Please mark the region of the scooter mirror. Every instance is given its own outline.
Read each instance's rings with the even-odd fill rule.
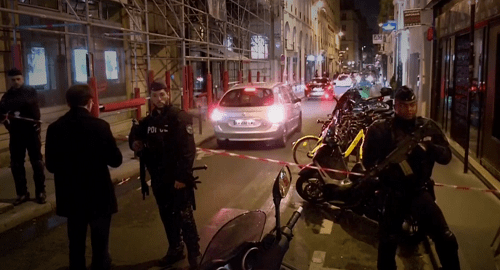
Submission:
[[[380,90],[381,96],[391,96],[393,92],[392,88],[384,87]]]
[[[273,197],[275,201],[278,201],[284,198],[287,194],[290,188],[292,180],[292,177],[290,169],[287,165],[280,170],[280,171],[274,183],[273,188]]]

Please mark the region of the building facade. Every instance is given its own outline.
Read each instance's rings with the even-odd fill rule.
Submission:
[[[340,63],[343,72],[347,72],[351,70],[359,70],[361,63],[361,58],[360,51],[361,49],[359,39],[359,23],[360,19],[357,11],[353,9],[341,9],[341,30],[343,34],[341,38],[341,52]]]
[[[496,0],[486,1],[476,1],[474,17],[474,32],[473,49],[470,42],[471,24],[471,4],[468,0],[440,1],[432,0],[427,2],[427,8],[431,8],[434,12],[434,21],[436,32],[434,40],[434,52],[432,56],[434,60],[431,117],[440,123],[449,136],[465,150],[469,149],[469,157],[476,160],[498,179],[500,179],[500,37],[500,1]],[[472,87],[470,87],[469,67],[473,62],[473,75]]]

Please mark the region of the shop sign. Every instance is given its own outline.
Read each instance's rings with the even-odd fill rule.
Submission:
[[[383,34],[373,34],[373,44],[383,44],[384,36]]]
[[[421,9],[409,9],[403,11],[404,19],[404,27],[408,27],[417,26],[421,25]]]

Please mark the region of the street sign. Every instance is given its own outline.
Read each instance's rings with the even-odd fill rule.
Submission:
[[[384,38],[384,34],[373,34],[373,44],[383,44]]]
[[[397,25],[396,21],[390,20],[388,21],[382,25],[382,27],[383,31],[388,32],[395,30],[396,30],[397,26]]]

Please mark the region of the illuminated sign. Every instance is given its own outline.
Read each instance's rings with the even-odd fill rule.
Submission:
[[[390,20],[392,21],[388,21],[382,25],[382,27],[383,31],[387,31],[389,32],[395,30],[396,30],[397,26],[397,25],[396,21],[394,21]]]

